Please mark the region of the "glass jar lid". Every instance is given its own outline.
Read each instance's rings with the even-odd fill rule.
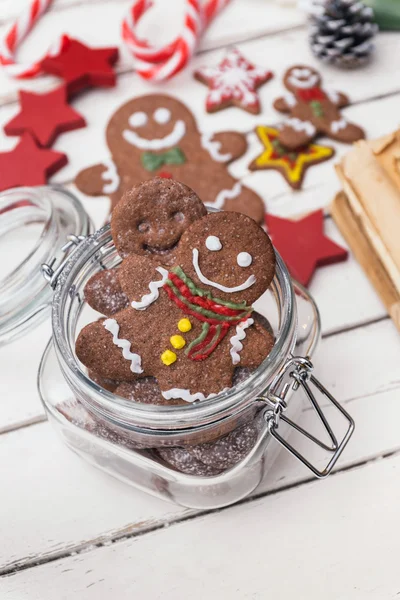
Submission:
[[[57,187],[44,186],[33,188],[16,188],[0,193],[0,346],[20,336],[43,321],[49,314],[52,298],[52,292],[41,274],[41,265],[52,260],[58,260],[66,254],[63,246],[70,236],[86,236],[91,230],[90,220],[77,198],[67,191]]]

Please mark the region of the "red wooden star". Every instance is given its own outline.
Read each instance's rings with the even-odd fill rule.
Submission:
[[[346,260],[348,256],[347,250],[341,247],[325,236],[323,210],[318,210],[297,221],[287,220],[267,214],[265,218],[269,234],[273,243],[285,262],[291,275],[306,287],[308,285],[317,267]]]
[[[68,105],[67,100],[67,93],[66,86],[63,85],[45,94],[38,94],[24,91],[20,91],[19,95],[21,108],[19,113],[5,125],[4,130],[7,135],[20,135],[25,132],[29,132],[42,147],[50,147],[58,135],[63,132],[68,131],[82,127],[86,125],[85,119]]]
[[[24,133],[16,147],[12,150],[8,152],[0,153],[0,192],[13,187],[42,185],[46,184],[48,177],[67,164],[67,158],[65,154],[46,149],[39,148],[32,137],[29,133]]]
[[[98,48],[91,48],[74,39],[64,36],[64,42],[66,42],[59,54],[53,57],[47,57],[42,61],[41,66],[44,72],[62,77],[65,81],[67,86],[68,94],[71,95],[87,87],[113,87],[116,83],[116,75],[112,65],[117,61],[119,54],[118,47]]]

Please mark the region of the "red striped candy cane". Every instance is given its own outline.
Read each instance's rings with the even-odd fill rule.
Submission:
[[[54,0],[33,0],[26,10],[24,10],[18,18],[12,25],[5,35],[0,41],[0,64],[2,64],[8,75],[18,78],[31,78],[38,74],[41,70],[41,59],[31,63],[16,63],[14,57],[18,47],[35,25],[39,19],[51,5]],[[48,54],[52,55],[56,54],[62,49],[63,45],[66,41],[63,36],[56,45],[52,47]]]
[[[159,81],[171,78],[185,66],[193,54],[201,34],[211,21],[230,0],[208,0],[203,5],[197,0],[187,0],[186,4],[183,30],[180,36],[167,45],[158,48],[152,46],[145,40],[140,39],[136,33],[137,24],[146,11],[153,5],[152,0],[135,0],[122,24],[122,37],[128,48],[136,60],[136,68],[138,73],[142,78],[155,81]]]

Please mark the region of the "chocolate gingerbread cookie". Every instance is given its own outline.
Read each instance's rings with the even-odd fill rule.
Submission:
[[[80,332],[76,345],[77,355],[81,362],[100,376],[122,381],[133,381],[140,377],[155,376],[164,399],[180,399],[190,402],[213,396],[232,386],[232,377],[236,366],[255,368],[263,361],[273,346],[273,336],[252,319],[252,304],[268,287],[275,272],[275,255],[268,235],[251,219],[243,215],[225,212],[210,214],[194,222],[184,233],[178,245],[175,264],[168,269],[154,266],[154,262],[146,256],[131,254],[123,261],[119,271],[119,282],[131,305],[105,321],[90,324]]]
[[[170,96],[154,94],[140,97],[131,100],[117,110],[107,126],[106,137],[111,156],[108,162],[90,167],[79,173],[75,181],[79,190],[90,196],[109,195],[113,207],[118,203],[124,193],[139,182],[158,176],[180,181],[191,187],[207,205],[215,208],[245,213],[261,224],[265,210],[263,200],[254,192],[240,183],[228,173],[227,165],[245,152],[248,143],[243,135],[235,132],[222,132],[215,134],[201,133],[198,129],[194,116],[184,104]]]
[[[132,253],[147,256],[154,259],[155,265],[167,265],[174,262],[175,251],[182,234],[193,222],[208,213],[205,206],[194,192],[188,187],[180,182],[156,177],[137,185],[126,192],[112,214],[111,229],[114,243],[121,257],[125,257]],[[108,317],[128,306],[129,302],[119,283],[118,269],[114,268],[96,273],[85,285],[85,299],[92,308]]]
[[[279,111],[290,115],[281,128],[277,138],[286,149],[295,149],[307,145],[318,135],[325,135],[335,140],[346,143],[351,143],[365,137],[364,131],[358,126],[348,122],[340,113],[340,108],[345,107],[349,102],[348,96],[340,92],[326,91],[321,87],[321,75],[315,70],[302,64],[290,68],[284,75],[284,84],[289,93],[274,102],[274,107]]]

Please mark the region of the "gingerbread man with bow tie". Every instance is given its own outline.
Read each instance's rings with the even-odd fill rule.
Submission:
[[[156,177],[169,178],[186,184],[196,192],[206,205],[214,208],[238,212],[249,215],[260,224],[263,220],[265,209],[262,199],[230,174],[227,165],[245,153],[247,144],[245,136],[237,132],[219,132],[215,134],[201,133],[191,112],[183,103],[167,95],[155,94],[132,99],[117,110],[111,118],[106,131],[106,139],[111,155],[108,161],[89,167],[78,174],[75,183],[79,190],[90,196],[109,195],[113,209],[126,191],[141,182]]]
[[[340,142],[351,143],[365,137],[364,131],[356,125],[348,122],[340,113],[340,109],[348,105],[350,99],[344,94],[339,92],[325,91],[321,86],[321,77],[319,73],[310,67],[299,65],[291,68],[284,74],[284,84],[289,92],[274,102],[274,106],[278,111],[290,114],[281,127],[278,138],[281,144],[285,147],[293,150],[306,145],[319,135],[324,135]]]

